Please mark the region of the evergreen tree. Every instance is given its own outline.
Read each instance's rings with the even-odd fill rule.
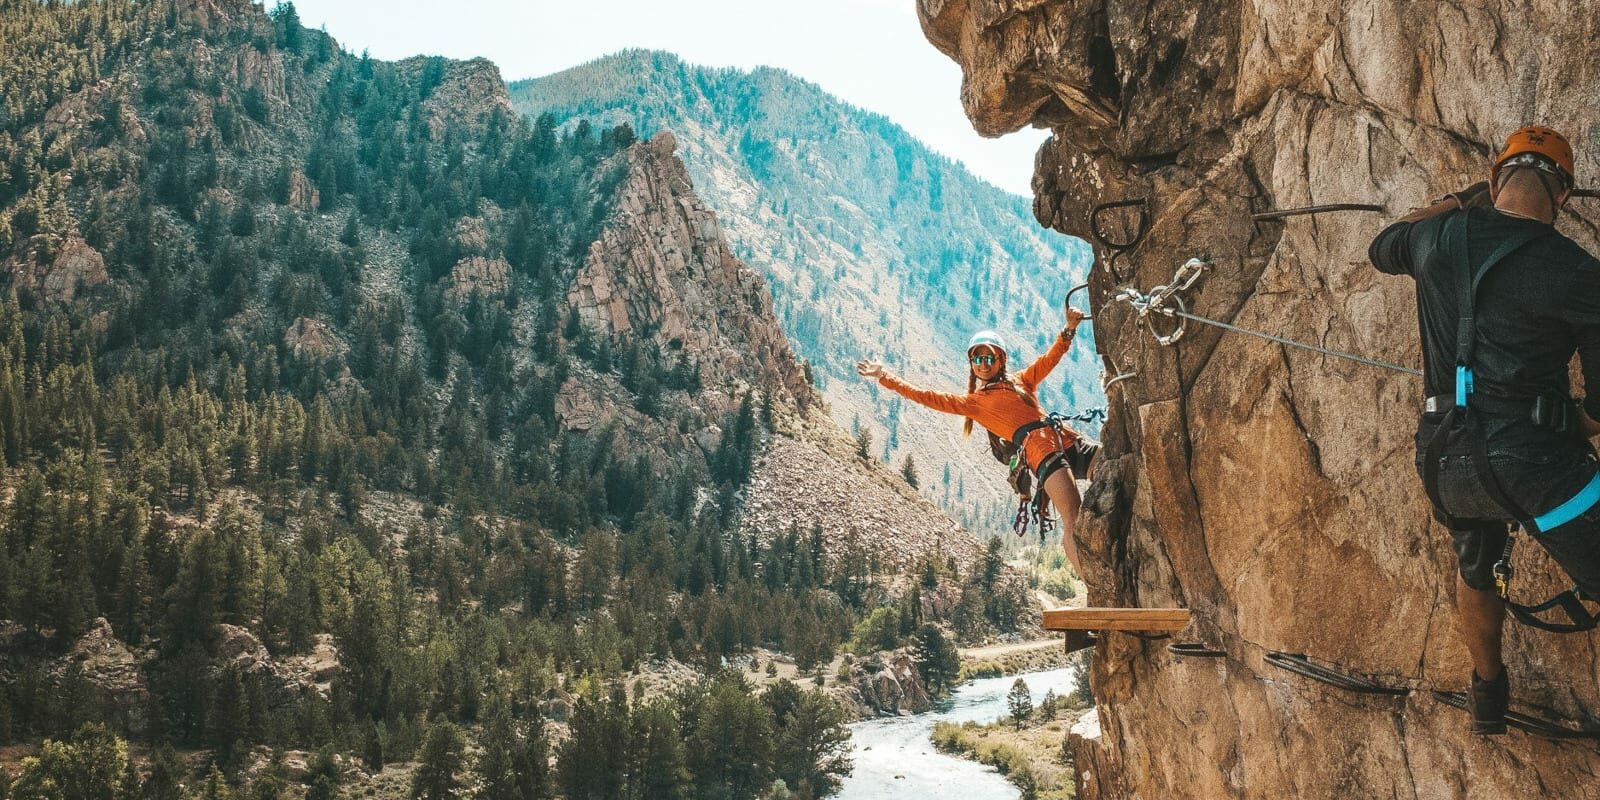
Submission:
[[[821,798],[834,793],[851,770],[850,735],[845,714],[835,701],[820,690],[801,693],[790,708],[779,717],[776,741],[776,776],[805,796]]]
[[[919,488],[919,482],[916,467],[912,455],[908,453],[902,461],[901,470],[901,474],[905,481],[913,488]]]
[[[959,676],[961,666],[958,649],[937,625],[926,623],[918,629],[912,654],[914,662],[930,693],[936,696],[943,696],[948,693]]]
[[[1007,695],[1007,705],[1010,716],[1018,731],[1032,714],[1033,705],[1029,688],[1025,680],[1019,677],[1015,681]]]
[[[559,784],[568,800],[605,800],[622,796],[626,785],[627,737],[628,710],[626,700],[615,696],[609,699],[583,697],[578,700],[569,724],[570,736],[561,749],[558,762]]]
[[[686,767],[684,747],[677,717],[669,702],[655,701],[635,707],[631,715],[629,729],[628,797],[638,800],[680,800],[687,797],[691,778]]]
[[[198,800],[233,800],[234,794],[221,772],[217,767],[213,765],[199,791],[191,796]]]
[[[143,782],[139,796],[143,800],[179,800],[182,794],[182,787],[185,771],[182,762],[169,744],[162,744],[153,751],[150,762],[150,770]]]
[[[698,702],[688,740],[688,761],[695,784],[694,796],[706,800],[735,800],[754,796],[770,782],[773,745],[773,722],[770,708],[750,694],[749,687],[737,676],[725,676],[713,680]]]
[[[335,800],[342,778],[342,774],[330,748],[326,747],[319,750],[309,765],[309,773],[305,800]]]
[[[412,800],[454,800],[461,795],[461,785],[457,774],[461,771],[465,744],[464,736],[458,727],[447,721],[436,719],[429,727],[428,737],[421,754],[419,766],[413,776],[411,794]]]

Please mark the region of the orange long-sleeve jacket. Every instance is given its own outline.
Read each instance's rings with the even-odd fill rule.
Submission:
[[[1038,405],[1036,388],[1055,367],[1070,347],[1071,338],[1058,337],[1052,347],[1014,377],[1026,395],[1025,399],[1009,381],[993,381],[965,395],[942,392],[916,387],[886,372],[878,378],[880,385],[928,408],[969,418],[993,434],[1009,441],[1016,431],[1025,424],[1044,419],[1046,414]],[[1024,444],[1023,452],[1030,469],[1036,469],[1047,456],[1074,443],[1077,437],[1069,431],[1064,436],[1049,428],[1041,428],[1030,433]]]

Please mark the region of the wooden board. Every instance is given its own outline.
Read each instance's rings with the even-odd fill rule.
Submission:
[[[1190,611],[1186,609],[1166,608],[1149,609],[1127,608],[1081,608],[1044,611],[1042,627],[1047,630],[1064,631],[1093,630],[1098,631],[1132,631],[1169,633],[1180,631],[1188,625],[1190,618]]]

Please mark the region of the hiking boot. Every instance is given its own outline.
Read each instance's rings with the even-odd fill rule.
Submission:
[[[1483,681],[1473,672],[1470,689],[1467,695],[1467,705],[1471,721],[1471,733],[1478,735],[1497,735],[1506,733],[1505,717],[1509,702],[1509,682],[1506,671],[1503,667],[1500,674],[1495,680]]]

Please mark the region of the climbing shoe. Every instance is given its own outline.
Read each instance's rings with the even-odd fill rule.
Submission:
[[[1468,709],[1471,719],[1471,733],[1479,735],[1497,735],[1506,733],[1505,717],[1509,702],[1509,682],[1506,669],[1502,668],[1500,675],[1494,680],[1481,680],[1474,671],[1472,677],[1470,690],[1467,694]]]

